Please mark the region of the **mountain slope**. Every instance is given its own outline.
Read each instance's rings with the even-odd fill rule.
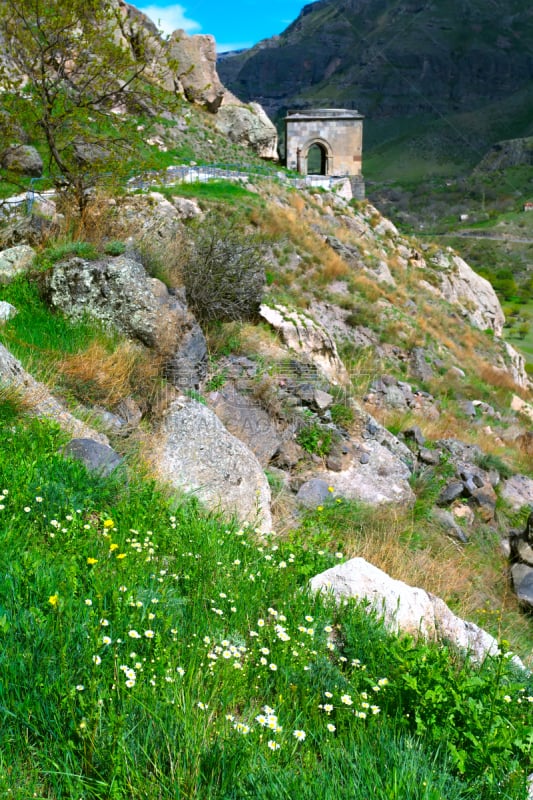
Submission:
[[[409,133],[434,120],[447,121],[450,115],[475,114],[475,124],[467,129],[467,142],[475,142],[477,130],[489,144],[493,135],[482,110],[491,103],[503,104],[505,119],[503,127],[510,131],[510,136],[527,135],[533,124],[526,113],[533,80],[533,56],[529,46],[533,33],[533,11],[523,0],[514,0],[510,3],[450,0],[441,3],[374,0],[321,0],[305,7],[296,21],[278,37],[262,42],[250,51],[223,59],[218,66],[221,77],[229,88],[244,99],[256,98],[272,116],[282,113],[289,107],[305,107],[318,103],[322,105],[356,107],[370,118],[367,128],[367,143],[371,145],[395,135],[398,121],[413,121],[406,126]],[[456,148],[463,137],[460,118],[455,118],[445,132]],[[519,93],[526,95],[516,108],[512,98]]]

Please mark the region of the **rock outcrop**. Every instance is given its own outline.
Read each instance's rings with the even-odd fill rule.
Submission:
[[[161,479],[180,491],[194,494],[210,508],[234,515],[242,522],[256,526],[263,532],[271,531],[270,492],[268,482],[257,459],[245,445],[228,432],[218,418],[209,408],[193,400],[181,398],[170,405],[154,442],[152,451],[148,455],[156,473]]]
[[[3,154],[1,161],[1,166],[5,169],[15,173],[30,177],[41,177],[43,170],[43,162],[41,157],[38,152],[34,147],[29,145],[18,144],[10,147]]]
[[[60,309],[71,318],[79,319],[86,314],[101,321],[138,340],[148,347],[154,349],[163,360],[168,376],[176,386],[189,387],[198,385],[206,375],[207,351],[205,339],[196,319],[188,310],[183,296],[172,294],[160,280],[149,277],[141,263],[127,256],[88,261],[76,257],[57,263],[46,277],[46,289],[51,306]]]
[[[212,113],[217,112],[224,98],[225,90],[218,76],[216,65],[216,49],[214,37],[209,35],[199,35],[189,36],[182,30],[177,30],[171,36],[169,42],[170,48],[169,57],[176,64],[175,75],[182,88],[184,95],[189,102],[199,104]]]
[[[453,304],[459,306],[472,325],[483,330],[492,329],[497,337],[502,335],[505,317],[497,296],[489,281],[479,275],[461,258],[452,251],[448,252],[441,251],[432,260],[433,264],[438,267],[440,283],[439,292],[444,299]]]
[[[361,558],[355,558],[313,577],[310,583],[312,591],[332,594],[336,600],[351,598],[367,603],[367,608],[383,619],[387,629],[396,633],[403,633],[429,640],[440,640],[450,643],[458,649],[465,652],[476,662],[481,662],[489,655],[499,654],[498,643],[492,636],[476,625],[458,618],[442,600],[419,588],[412,587],[401,581],[394,580],[384,572]]]
[[[279,304],[273,307],[262,304],[260,310],[261,317],[267,321],[278,333],[285,344],[296,353],[307,357],[332,384],[345,384],[350,380],[347,371],[338,354],[334,340],[328,332],[304,313],[289,309]]]
[[[25,371],[21,364],[4,346],[0,344],[0,386],[7,386],[15,390],[19,395],[27,412],[33,416],[40,417],[56,422],[59,426],[74,438],[89,439],[104,445],[109,445],[107,437],[97,432],[71,414],[49,391],[45,385],[35,380],[29,373]]]
[[[266,159],[277,160],[278,156],[277,148],[278,142],[277,130],[262,108],[258,103],[252,103],[248,105],[224,102],[215,117],[215,125],[217,129],[231,140],[237,144],[248,145],[261,157]]]

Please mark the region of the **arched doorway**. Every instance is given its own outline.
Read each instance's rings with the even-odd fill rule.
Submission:
[[[315,142],[309,148],[307,155],[307,169],[306,171],[308,175],[328,175],[328,154],[325,146],[321,143]]]

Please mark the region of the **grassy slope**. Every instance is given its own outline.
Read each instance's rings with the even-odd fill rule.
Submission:
[[[357,800],[460,800],[476,796],[522,798],[527,759],[517,746],[527,738],[532,686],[513,677],[504,658],[485,664],[481,674],[455,661],[447,651],[391,638],[360,609],[335,606],[309,596],[304,588],[310,575],[336,562],[333,552],[297,541],[259,540],[216,518],[203,515],[193,502],[173,508],[153,485],[135,478],[99,481],[75,464],[65,464],[58,451],[62,438],[52,426],[20,420],[12,399],[0,401],[1,424],[9,431],[0,443],[0,471],[2,530],[0,604],[0,704],[4,718],[0,733],[0,789],[15,800],[69,798],[187,798],[275,800],[292,797]]]

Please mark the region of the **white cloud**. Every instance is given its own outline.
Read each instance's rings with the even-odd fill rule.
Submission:
[[[201,30],[201,25],[196,21],[186,17],[186,10],[183,6],[176,4],[163,7],[155,4],[137,7],[145,14],[162,30],[164,34],[169,34],[178,29],[183,29],[189,34],[197,32]]]

